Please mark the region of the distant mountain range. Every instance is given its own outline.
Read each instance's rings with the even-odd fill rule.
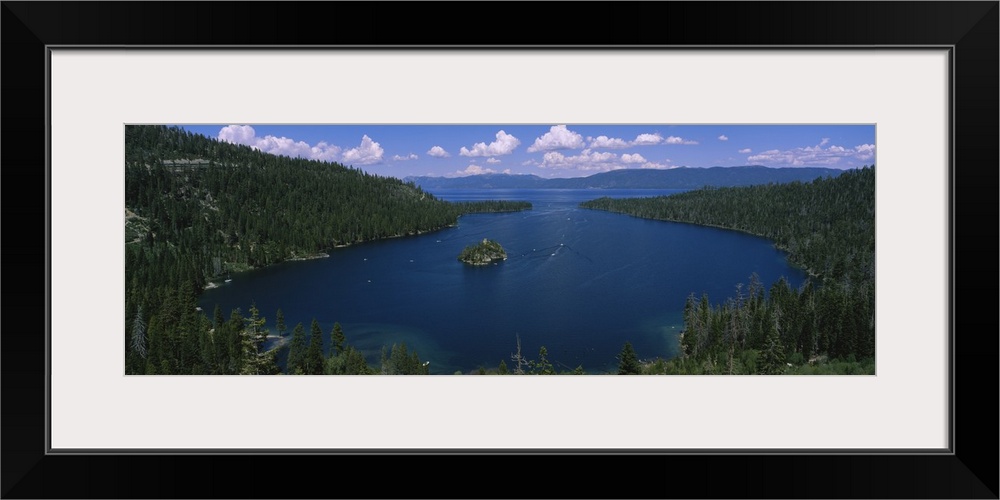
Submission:
[[[406,177],[404,181],[411,181],[424,189],[695,189],[707,186],[721,187],[742,186],[775,183],[786,183],[795,181],[810,182],[818,178],[837,177],[844,171],[839,169],[806,167],[772,168],[761,166],[737,166],[729,167],[694,168],[682,167],[666,170],[638,169],[625,169],[595,174],[588,177],[545,179],[535,175],[487,174],[451,178],[422,176]]]

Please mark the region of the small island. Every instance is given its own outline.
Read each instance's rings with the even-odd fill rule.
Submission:
[[[495,241],[484,238],[479,244],[467,246],[459,255],[458,260],[471,265],[487,265],[496,261],[506,260],[507,256],[505,251],[500,244]]]

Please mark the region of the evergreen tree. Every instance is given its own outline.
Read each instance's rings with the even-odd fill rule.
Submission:
[[[408,374],[423,375],[429,374],[429,370],[428,365],[421,362],[418,355],[416,351],[412,351],[410,358],[410,362],[408,368]]]
[[[289,352],[285,371],[289,374],[306,374],[306,342],[304,328],[302,323],[298,323],[294,329],[292,339],[290,343]]]
[[[247,320],[245,327],[240,336],[243,349],[242,366],[239,374],[252,375],[269,374],[271,370],[267,353],[263,352],[262,347],[266,337],[266,331],[263,326],[266,320],[259,317],[259,312],[255,305],[251,305],[250,310],[251,316]]]
[[[286,327],[284,315],[282,309],[277,309],[275,317],[276,321],[275,325],[279,337],[283,337],[287,329]]]
[[[630,342],[626,341],[618,357],[619,361],[618,375],[632,375],[641,373],[641,367],[639,361],[632,345]]]
[[[777,326],[778,320],[776,315],[772,328],[771,328],[765,341],[765,346],[759,366],[759,373],[764,374],[779,374],[783,373],[786,367],[784,349],[781,343],[780,337],[780,333]]]
[[[133,322],[132,339],[132,346],[133,352],[141,358],[145,359],[147,353],[146,344],[146,339],[145,335],[146,331],[146,325],[142,315],[142,306],[139,305]]]
[[[220,330],[223,326],[225,321],[222,313],[221,308],[217,303],[214,309],[213,319],[213,327],[216,331]]]
[[[498,367],[498,374],[501,375],[505,375],[509,374],[507,366],[504,360],[501,360]]]
[[[331,332],[331,341],[336,354],[340,355],[344,350],[346,339],[341,326],[339,322],[335,322],[333,328]]]
[[[533,369],[533,374],[548,375],[556,374],[553,366],[547,359],[547,350],[545,346],[540,346],[539,358]]]
[[[412,375],[429,374],[429,368],[426,363],[421,363],[416,352],[409,352],[405,343],[393,344],[387,355],[387,349],[383,344],[381,359],[381,374],[392,375]]]
[[[176,332],[177,345],[176,358],[177,374],[191,374],[195,364],[201,364],[201,345],[199,341],[199,334],[203,327],[207,330],[207,324],[202,323],[208,321],[196,311],[196,298],[182,291],[177,301],[182,306]]]
[[[244,351],[242,339],[242,335],[245,330],[245,322],[243,317],[239,308],[236,308],[231,311],[230,319],[226,324],[225,332],[226,336],[226,348],[228,356],[226,369],[226,373],[231,374],[239,374],[243,365],[243,355]]]
[[[345,352],[341,355],[344,359],[344,367],[342,373],[349,375],[365,375],[375,373],[368,365],[362,353],[352,346],[347,346]]]
[[[681,345],[685,354],[690,355],[696,354],[696,349],[698,333],[696,326],[698,323],[696,300],[693,292],[688,296],[684,306],[683,315],[684,321],[686,328],[681,333]]]
[[[408,374],[409,362],[409,357],[405,343],[393,344],[390,351],[389,362],[389,375],[395,375]]]
[[[697,307],[697,321],[696,325],[697,337],[697,343],[695,351],[697,353],[704,351],[708,352],[712,351],[715,346],[713,335],[711,308],[707,293],[703,293],[701,300]]]
[[[207,319],[203,315],[202,318],[205,322],[204,326],[198,330],[198,340],[200,351],[200,367],[199,372],[202,374],[212,374],[216,373],[215,364],[217,357],[212,335],[212,330],[208,328]]]
[[[147,353],[146,326],[142,316],[142,306],[139,305],[135,314],[133,321],[130,342],[130,352],[128,353],[126,371],[131,374],[144,373]]]
[[[311,325],[311,332],[310,339],[306,355],[304,370],[306,374],[315,375],[322,375],[324,363],[322,333],[318,321],[314,318]]]
[[[229,356],[227,346],[227,339],[226,324],[220,306],[217,304],[214,309],[213,318],[213,327],[211,330],[211,337],[212,349],[214,356],[212,363],[213,368],[212,373],[223,374],[230,373],[227,371]]]

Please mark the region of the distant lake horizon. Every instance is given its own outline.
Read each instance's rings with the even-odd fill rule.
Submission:
[[[687,296],[707,294],[714,305],[734,294],[737,283],[748,284],[752,273],[757,273],[766,288],[783,276],[796,288],[804,282],[806,273],[788,263],[785,255],[768,240],[731,230],[652,220],[580,208],[579,203],[601,197],[642,197],[674,194],[685,190],[641,189],[441,189],[427,191],[447,201],[522,200],[533,203],[532,210],[512,213],[472,214],[460,217],[456,226],[416,236],[386,239],[331,250],[328,258],[283,263],[232,275],[232,281],[203,292],[198,303],[209,316],[218,304],[226,318],[234,307],[245,313],[253,302],[273,332],[275,310],[283,309],[288,337],[300,321],[308,334],[313,317],[320,323],[327,351],[334,322],[341,323],[348,343],[363,351],[370,365],[377,367],[382,347],[402,343],[428,362],[431,374],[474,373],[481,367],[494,370],[503,359],[510,368],[518,337],[525,357],[536,360],[543,345],[556,371],[571,371],[579,365],[589,374],[615,372],[617,356],[626,340],[632,343],[640,359],[671,358],[679,353],[678,335],[683,327],[682,312]],[[495,265],[473,267],[456,260],[460,250],[485,238],[495,240],[504,247],[509,259]]]

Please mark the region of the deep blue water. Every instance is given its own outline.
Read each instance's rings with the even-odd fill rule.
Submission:
[[[476,214],[460,217],[457,227],[412,237],[390,239],[337,249],[328,258],[285,263],[232,276],[232,282],[204,292],[199,303],[209,315],[218,303],[226,318],[236,306],[246,312],[253,301],[273,329],[275,310],[282,308],[289,331],[300,321],[308,332],[313,317],[320,321],[327,349],[333,322],[341,322],[348,342],[366,353],[370,364],[377,364],[381,347],[403,342],[437,373],[470,372],[481,366],[494,369],[502,359],[509,364],[519,334],[524,354],[534,360],[543,344],[555,368],[570,370],[581,364],[589,374],[616,369],[616,357],[626,339],[632,343],[641,359],[676,356],[683,309],[687,295],[708,293],[712,303],[720,303],[755,271],[767,287],[783,275],[797,288],[806,275],[786,262],[784,253],[774,249],[768,240],[728,230],[649,220],[578,208],[580,202],[603,196],[626,197],[672,194],[678,190],[440,190],[432,193],[449,201],[492,199],[527,200],[534,204],[531,211],[500,214]],[[456,259],[460,250],[485,238],[496,240],[505,247],[509,259],[496,265],[471,268]]]

